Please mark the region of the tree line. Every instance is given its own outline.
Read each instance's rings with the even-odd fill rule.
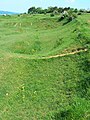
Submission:
[[[85,13],[83,12],[87,13],[90,13],[90,10],[81,9],[79,10],[76,8],[64,7],[66,8],[60,7],[54,6],[56,7],[48,7],[47,9],[43,9],[40,7],[35,8],[37,7],[30,7],[28,10],[28,14],[45,14],[50,13],[57,14],[61,13],[65,11],[71,11],[76,13],[80,12],[81,13]]]

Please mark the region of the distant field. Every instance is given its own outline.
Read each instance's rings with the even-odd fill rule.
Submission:
[[[0,16],[0,120],[90,120],[90,50],[89,52],[90,46],[90,14],[84,14],[79,16],[74,20],[65,25],[66,20],[58,21],[59,16],[50,17],[49,13],[48,15],[29,15],[26,14],[22,15]],[[75,54],[70,54],[65,56],[61,56],[60,54],[64,54],[71,53],[75,51],[79,51],[81,49],[87,49],[87,51],[83,51]],[[57,57],[54,58],[49,56],[55,56],[55,55],[60,55]],[[49,59],[42,59],[47,58]]]

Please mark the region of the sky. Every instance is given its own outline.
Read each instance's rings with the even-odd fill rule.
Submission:
[[[88,9],[89,8],[90,10],[90,0],[0,0],[0,10],[8,11],[15,12],[24,13],[22,12],[27,12],[28,8],[33,7],[31,6],[46,8],[50,6],[66,7],[72,7],[81,9],[82,8]]]

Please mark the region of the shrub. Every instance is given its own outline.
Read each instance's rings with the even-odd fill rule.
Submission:
[[[90,9],[89,11],[86,12],[89,13],[90,13]]]
[[[74,8],[74,12],[77,13],[78,11],[77,7],[75,10]]]
[[[80,12],[78,13],[76,14],[78,15],[82,15],[82,13]]]
[[[57,20],[59,21],[61,21],[66,17],[62,16]]]
[[[52,17],[54,17],[54,14],[52,13],[49,15]]]
[[[80,9],[79,11],[84,13],[86,10],[84,9]]]
[[[72,16],[68,16],[67,19],[68,23],[69,22],[73,20],[73,17]]]

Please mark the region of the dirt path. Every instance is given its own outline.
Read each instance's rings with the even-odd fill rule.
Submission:
[[[65,56],[72,55],[79,53],[88,51],[88,49],[85,49],[81,48],[83,49],[72,51],[74,52],[64,53],[66,54],[61,54],[50,56],[44,57],[40,56],[42,57],[37,56],[36,58],[36,56],[32,56],[25,54],[11,53],[10,53],[4,52],[6,53],[2,52],[0,53],[4,53],[4,56],[9,59],[10,58],[17,58],[30,59],[48,59],[61,57]],[[4,59],[2,58],[0,58],[0,59]]]
[[[64,54],[54,55],[54,56],[42,57],[42,59],[47,59],[60,57],[70,55],[76,54],[82,52],[87,51],[87,49],[81,50],[83,49],[79,50],[76,50],[76,51]]]
[[[72,52],[68,53],[55,55],[46,57],[37,57],[23,54],[19,54],[13,53],[14,54],[6,53],[7,57],[12,58],[17,58],[30,59],[48,59],[61,57],[75,54],[82,52],[86,52],[88,50],[86,49],[79,49],[81,50],[76,50]]]

